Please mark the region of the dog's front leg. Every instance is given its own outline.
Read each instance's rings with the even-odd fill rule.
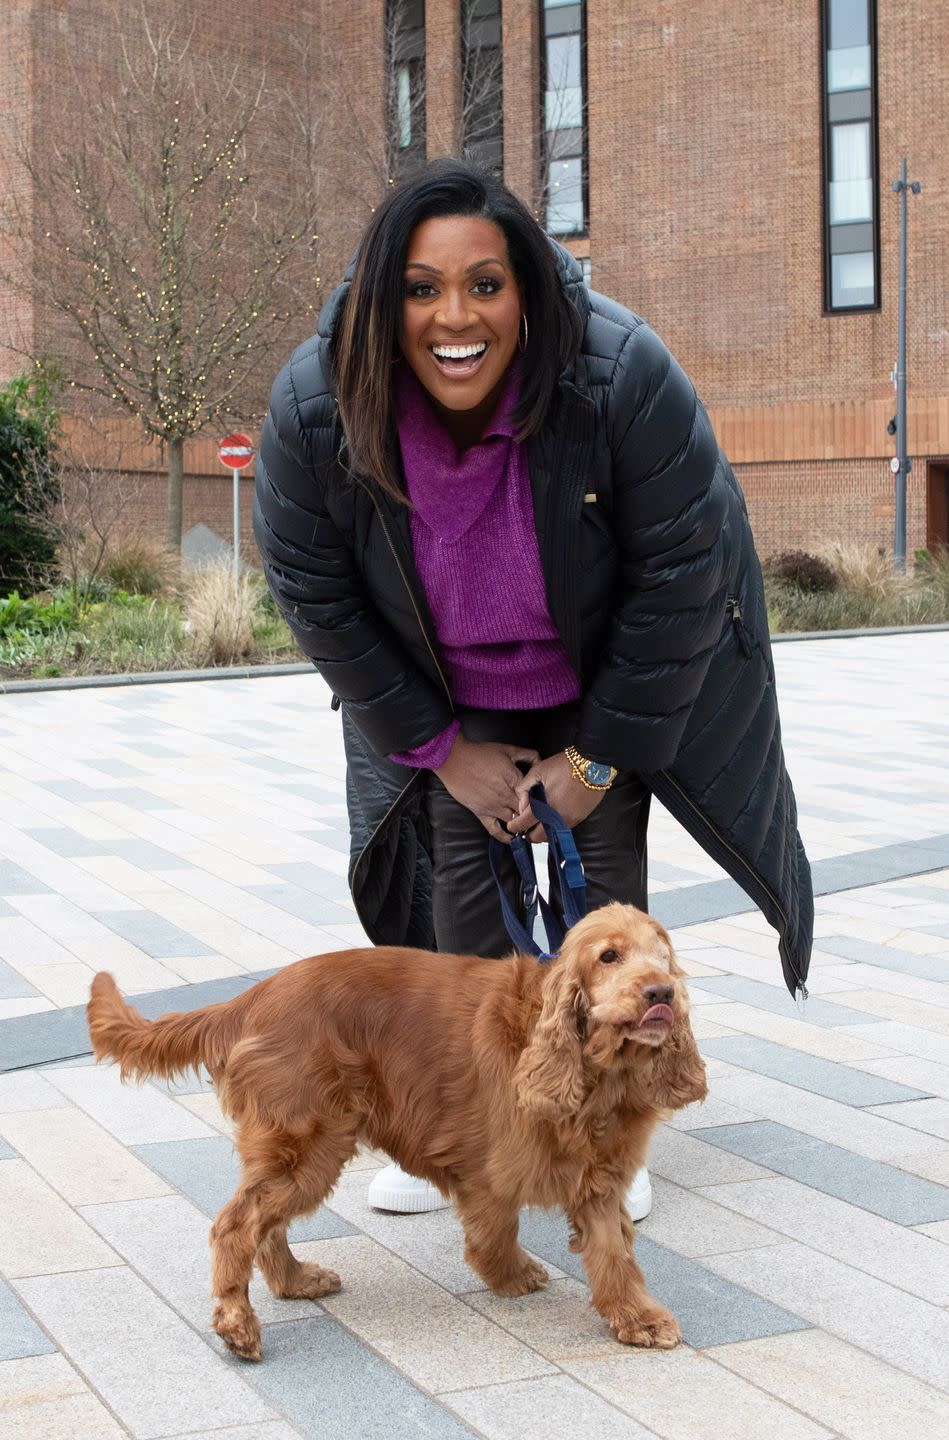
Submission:
[[[465,1234],[465,1260],[495,1293],[505,1296],[520,1296],[542,1288],[549,1278],[547,1270],[524,1250],[518,1240],[519,1211],[515,1201],[500,1198],[485,1188],[467,1185],[456,1188],[455,1199]]]
[[[672,1349],[682,1338],[676,1318],[651,1296],[624,1232],[622,1197],[618,1193],[610,1197],[601,1197],[584,1202],[567,1212],[588,1277],[593,1304],[622,1343]]]

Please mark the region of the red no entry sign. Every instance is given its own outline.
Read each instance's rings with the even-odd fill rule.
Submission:
[[[219,444],[218,455],[222,464],[231,469],[238,470],[245,468],[250,462],[254,454],[252,442],[246,435],[239,433],[235,433],[224,436]]]

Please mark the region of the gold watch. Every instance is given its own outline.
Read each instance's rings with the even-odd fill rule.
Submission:
[[[605,791],[611,787],[618,773],[615,767],[588,759],[580,755],[574,746],[567,746],[564,752],[570,764],[573,775],[578,781],[591,790]]]

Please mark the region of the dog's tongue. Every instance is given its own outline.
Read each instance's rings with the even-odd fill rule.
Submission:
[[[657,1004],[648,1010],[640,1022],[640,1027],[649,1024],[664,1024],[673,1025],[675,1017],[671,1008],[664,1004]]]

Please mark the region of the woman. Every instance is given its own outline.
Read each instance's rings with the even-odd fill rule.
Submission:
[[[316,336],[299,349],[275,381],[258,459],[255,530],[271,588],[296,638],[342,705],[353,848],[350,881],[357,912],[372,941],[499,956],[510,950],[487,860],[487,836],[542,838],[526,795],[537,779],[575,832],[593,906],[614,898],[646,907],[646,827],[652,793],[751,896],[778,931],[785,979],[792,992],[804,987],[811,945],[814,900],[781,747],[764,598],[744,501],[691,384],[654,333],[635,314],[584,287],[578,263],[547,237],[511,191],[462,162],[443,160],[394,192],[372,216],[349,273],[322,310]],[[438,1193],[390,1168],[370,1186],[370,1201],[388,1209],[434,1209]],[[629,1196],[634,1219],[650,1208],[644,1171]]]

